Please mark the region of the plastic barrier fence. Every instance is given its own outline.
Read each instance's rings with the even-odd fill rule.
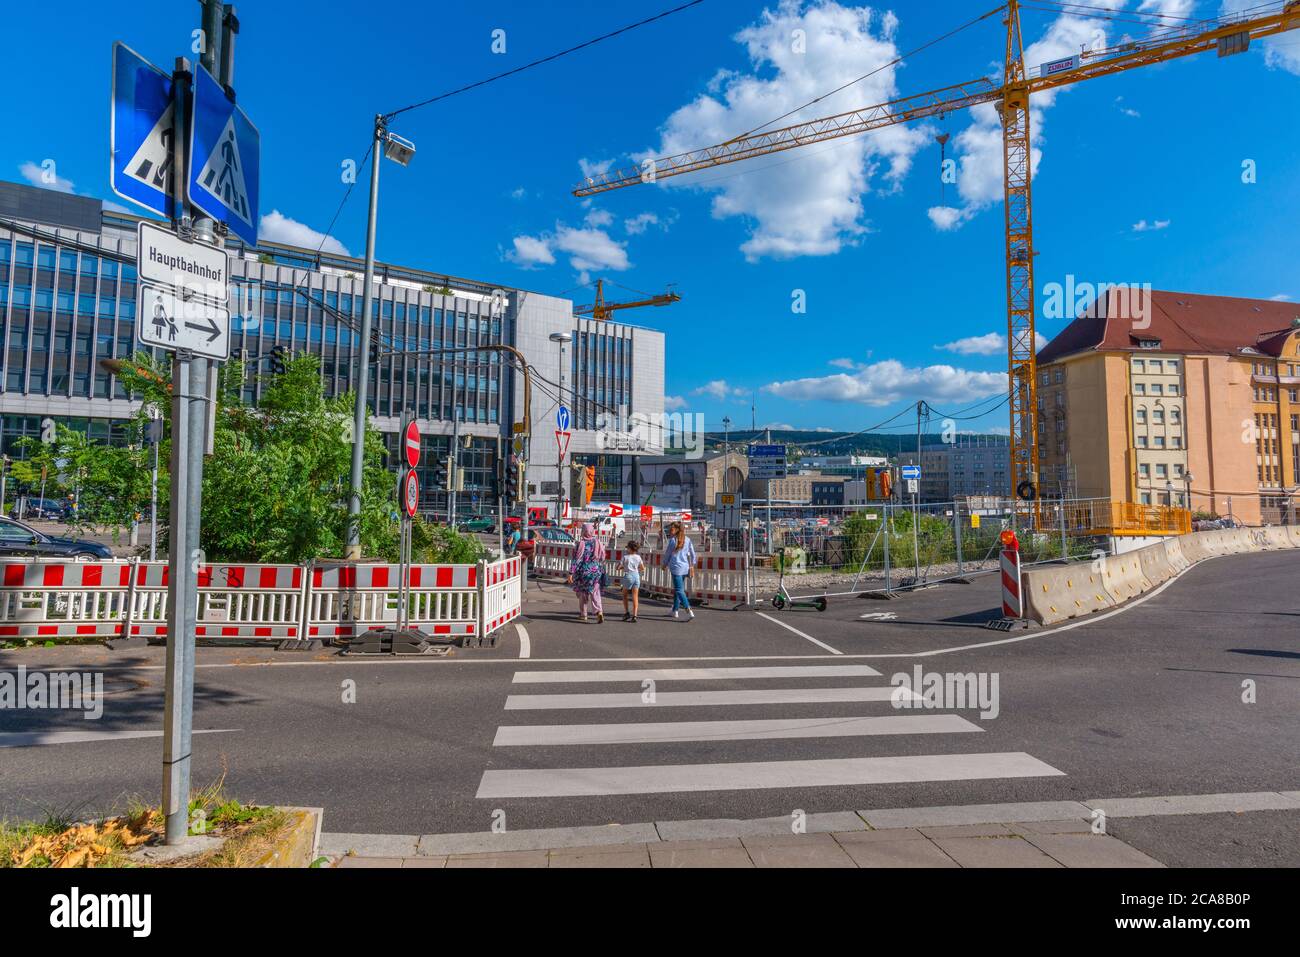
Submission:
[[[325,639],[347,638],[397,622],[401,570],[395,565],[339,564],[298,565],[206,565],[199,567],[196,637],[201,640],[266,640],[272,642],[301,637]],[[0,638],[115,637],[134,634],[157,640],[167,635],[168,566],[161,562],[120,561],[92,563],[26,559],[0,563]],[[431,636],[480,636],[490,634],[521,614],[520,558],[470,565],[417,565],[410,567],[410,624]]]

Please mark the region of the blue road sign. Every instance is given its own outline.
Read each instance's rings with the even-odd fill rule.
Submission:
[[[570,420],[570,413],[566,406],[561,405],[558,409],[556,416],[557,427],[559,431],[566,432],[569,430]]]
[[[217,221],[225,223],[233,233],[252,246],[257,242],[260,135],[245,113],[229,100],[221,85],[200,65],[195,72],[190,150],[190,166],[187,191],[190,203]]]
[[[913,465],[905,465],[901,467],[901,477],[905,480],[919,480],[921,476],[921,470],[919,466]]]
[[[110,117],[110,186],[116,194],[164,217],[173,218],[172,175],[173,123],[172,77],[118,41],[113,47],[113,70]]]
[[[787,453],[787,446],[774,444],[750,444],[748,447],[748,458],[773,457],[779,457],[784,458]]]

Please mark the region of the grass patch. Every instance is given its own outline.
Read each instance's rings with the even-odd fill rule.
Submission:
[[[76,809],[46,811],[40,820],[20,822],[0,821],[0,868],[13,867],[57,868],[145,866],[128,856],[133,849],[164,841],[165,823],[161,809],[132,798],[125,814],[87,819]],[[191,835],[210,835],[224,840],[216,850],[177,861],[168,866],[193,867],[251,867],[269,852],[291,821],[291,815],[277,808],[245,804],[224,791],[225,771],[216,782],[192,792],[188,808]]]

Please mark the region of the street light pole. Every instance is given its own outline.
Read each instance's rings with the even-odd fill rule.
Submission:
[[[548,337],[559,345],[559,360],[558,399],[560,407],[564,407],[564,344],[573,340],[572,334],[567,332],[558,332],[552,334]],[[563,451],[557,439],[557,477],[558,481],[557,494],[556,524],[559,524],[562,517],[564,494]],[[571,409],[570,415],[574,414]]]

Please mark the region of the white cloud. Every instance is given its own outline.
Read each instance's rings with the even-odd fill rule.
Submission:
[[[524,268],[534,268],[540,265],[550,265],[555,263],[555,258],[546,239],[522,235],[513,238],[513,249],[504,255],[507,260],[514,262]]]
[[[1154,29],[1161,30],[1182,25],[1178,21],[1187,19],[1195,6],[1197,0],[1144,0],[1137,9],[1141,12],[1160,15],[1167,19]]]
[[[1290,294],[1280,293],[1269,297],[1270,301],[1283,302],[1287,302],[1292,301],[1293,298]]]
[[[583,178],[586,179],[601,175],[609,171],[613,164],[613,160],[591,161],[585,158],[580,158],[579,163]]]
[[[510,194],[511,198],[515,200],[521,200],[527,197],[527,190],[521,186],[513,190]]]
[[[52,161],[47,160],[43,162],[50,164],[49,169],[44,165],[30,161],[22,163],[18,168],[21,175],[32,185],[41,188],[64,193],[74,193],[74,185],[72,181],[58,175],[57,170]]]
[[[632,235],[638,235],[645,232],[650,225],[658,225],[660,221],[658,216],[652,212],[646,212],[624,220],[624,227],[627,232]]]
[[[829,365],[840,368],[849,369],[855,368],[857,365],[854,360],[847,358],[837,358],[829,361]]]
[[[664,407],[666,411],[677,411],[687,408],[689,404],[687,400],[681,396],[666,395],[664,399]]]
[[[882,103],[897,97],[896,66],[886,66],[899,52],[893,38],[898,18],[866,7],[845,7],[832,0],[781,0],[735,36],[751,59],[748,72],[719,71],[704,94],[671,114],[664,126],[658,151],[644,156],[669,155],[721,142],[763,125],[875,69],[881,71],[847,89],[775,122],[781,126],[866,104]],[[914,155],[930,141],[926,131],[900,124],[864,136],[841,139],[828,146],[802,148],[788,156],[752,161],[745,169],[663,180],[666,185],[691,185],[715,192],[711,208],[715,218],[741,217],[750,226],[750,237],[740,246],[747,260],[833,254],[868,231],[862,198],[879,178],[878,188],[896,189]],[[791,39],[796,29],[804,31],[807,52],[796,52]]]
[[[700,387],[693,390],[692,395],[707,395],[721,401],[731,397],[737,397],[750,395],[748,391],[740,388],[731,386],[723,379],[711,381]]]
[[[587,214],[584,219],[586,225],[594,227],[605,227],[610,225],[614,220],[613,214],[607,210],[595,209],[591,209]]]
[[[603,229],[589,227],[577,228],[558,222],[554,231],[536,236],[520,235],[512,240],[513,248],[504,254],[504,258],[527,269],[556,263],[556,253],[568,254],[571,267],[579,271],[581,282],[587,282],[589,271],[623,271],[630,268],[626,247],[614,239]]]
[[[982,335],[963,338],[941,345],[935,345],[935,349],[966,355],[1001,355],[1007,351],[1007,342],[1005,334],[994,332]],[[1048,344],[1048,339],[1040,333],[1035,332],[1036,350],[1040,350]]]
[[[803,431],[797,429],[794,425],[784,422],[773,422],[766,423],[760,427],[765,430],[769,429],[775,431]]]
[[[1295,44],[1295,33],[1286,33],[1279,36],[1266,38],[1261,41],[1267,66],[1300,75],[1300,45]],[[1247,10],[1253,11],[1250,15],[1258,15],[1266,11],[1260,10],[1260,0],[1223,0],[1219,11],[1223,15],[1235,15]]]
[[[1141,112],[1123,105],[1124,96],[1117,96],[1115,100],[1117,107],[1123,114],[1132,118],[1141,118]]]
[[[1149,222],[1145,218],[1132,225],[1132,230],[1136,232],[1157,231],[1165,229],[1170,225],[1170,220],[1156,220]]]
[[[260,239],[314,250],[318,248],[325,252],[346,255],[351,255],[345,246],[336,239],[315,230],[305,224],[285,216],[274,208],[271,213],[262,216],[259,223],[258,234]]]
[[[1006,374],[1001,372],[983,372],[960,369],[945,364],[922,367],[909,367],[891,359],[858,366],[854,372],[769,383],[762,390],[785,399],[845,402],[876,406],[893,404],[912,397],[923,397],[932,401],[968,401],[1006,391]]]

